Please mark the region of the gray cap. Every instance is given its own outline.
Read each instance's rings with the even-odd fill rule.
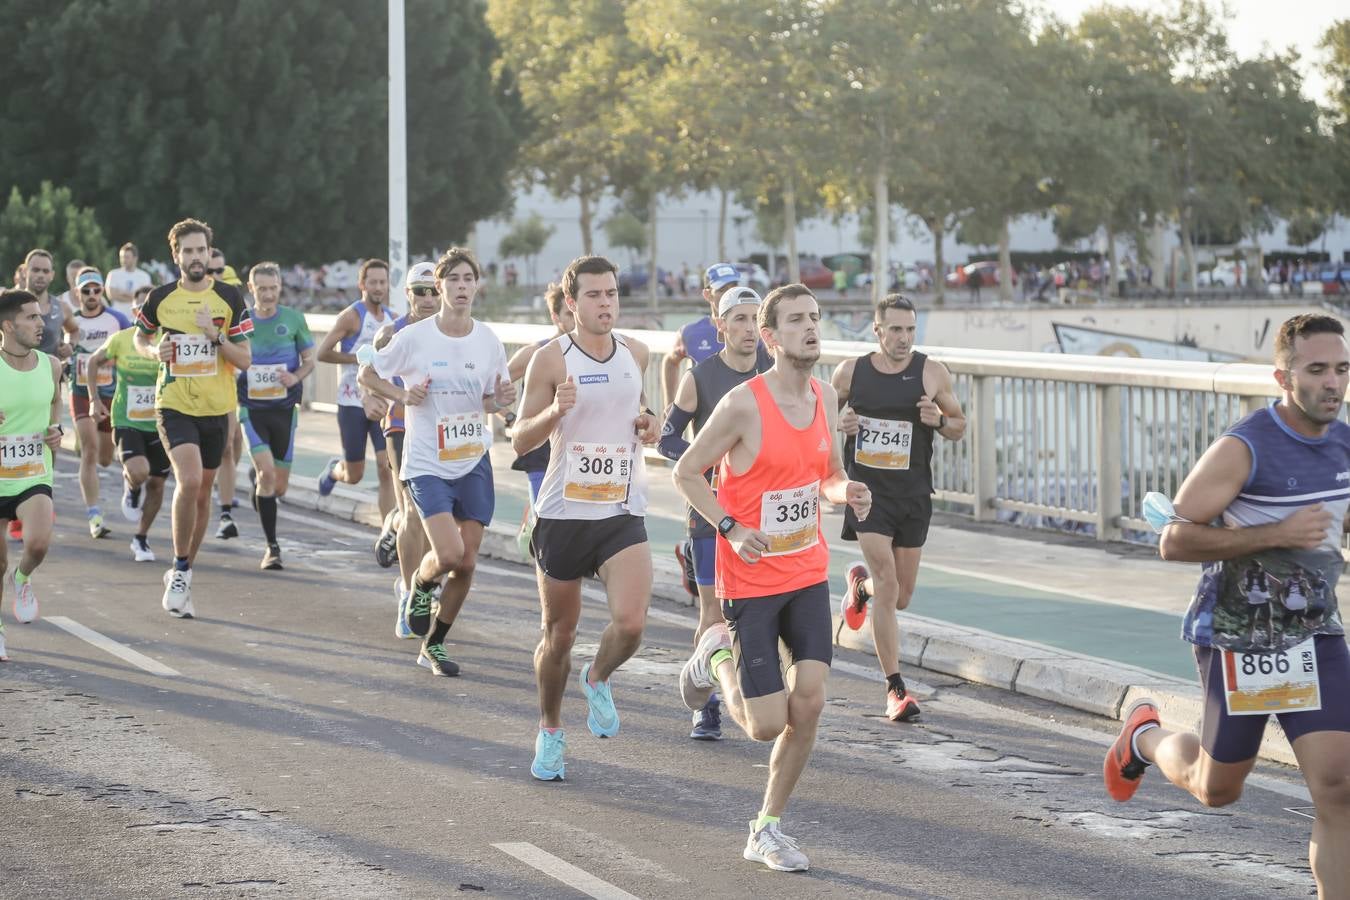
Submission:
[[[719,299],[718,310],[718,317],[725,316],[731,308],[738,305],[747,304],[759,306],[763,300],[753,288],[741,286],[729,288]]]

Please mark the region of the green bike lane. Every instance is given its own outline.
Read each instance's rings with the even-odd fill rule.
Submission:
[[[1198,575],[1197,568],[1129,558],[1082,541],[1066,550],[1039,544],[1054,539],[1029,532],[1015,538],[990,536],[935,524],[930,532],[915,594],[907,611],[920,616],[1187,679],[1196,677],[1190,647],[1179,638],[1183,600]],[[651,500],[646,527],[655,554],[670,554],[684,535],[682,505],[669,479],[669,468],[648,465]],[[292,473],[316,478],[332,454],[320,448],[338,446],[334,416],[312,411],[303,414]],[[522,522],[529,493],[525,474],[508,469],[513,456],[508,442],[499,441],[492,447],[497,499],[496,523],[512,527]],[[830,580],[834,597],[843,596],[846,569],[863,559],[856,545],[838,539],[842,515],[827,512],[823,528],[830,547]],[[1054,553],[1047,565],[1026,574],[1024,557]],[[375,490],[374,460],[369,458],[361,489]],[[1149,595],[1167,594],[1165,604],[1142,602]],[[1069,569],[1082,570],[1069,578]]]

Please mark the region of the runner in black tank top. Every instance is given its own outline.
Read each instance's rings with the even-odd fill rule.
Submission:
[[[658,448],[670,460],[678,460],[688,445],[683,436],[687,425],[692,423],[695,436],[701,430],[719,403],[734,387],[771,368],[772,362],[759,339],[757,320],[760,298],[751,288],[732,287],[720,294],[716,320],[723,346],[716,354],[698,363],[683,376],[669,409]],[[690,592],[699,599],[699,623],[694,636],[695,644],[708,628],[722,620],[720,601],[714,590],[716,529],[689,506],[688,513],[689,539],[675,550],[682,564],[689,563],[686,579],[695,582]],[[694,712],[691,738],[697,740],[720,740],[720,701],[714,692],[702,708]]]
[[[911,301],[893,293],[875,307],[874,332],[879,340],[879,351],[840,363],[831,380],[846,408],[839,427],[848,437],[843,458],[850,478],[868,484],[875,502],[866,520],[860,522],[846,509],[842,538],[857,541],[867,564],[850,567],[843,605],[844,621],[855,630],[865,621],[867,598],[874,598],[873,633],[879,663],[888,682],[886,715],[895,722],[919,716],[918,704],[908,695],[899,672],[899,634],[895,611],[907,608],[914,590],[919,562],[931,518],[933,435],[956,441],[964,435],[965,421],[946,367],[913,349],[918,320]]]

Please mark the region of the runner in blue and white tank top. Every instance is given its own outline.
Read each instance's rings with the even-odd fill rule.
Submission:
[[[379,483],[378,502],[382,519],[387,517],[395,505],[394,480],[388,465],[385,436],[379,423],[388,411],[388,403],[384,398],[367,395],[357,384],[358,368],[357,352],[370,345],[380,328],[393,320],[386,307],[389,289],[389,272],[387,262],[373,258],[361,264],[358,280],[362,298],[339,314],[333,328],[322,340],[317,355],[319,361],[341,366],[338,390],[338,422],[343,454],[329,460],[319,479],[319,493],[325,496],[331,493],[337,483],[358,484],[364,476],[367,441],[375,453]]]
[[[1146,766],[1154,763],[1171,782],[1211,807],[1236,802],[1255,762],[1269,715],[1275,713],[1298,759],[1316,811],[1312,865],[1319,896],[1346,896],[1350,886],[1350,741],[1350,661],[1335,589],[1344,564],[1340,550],[1350,498],[1350,426],[1339,420],[1350,374],[1350,353],[1340,320],[1324,315],[1299,315],[1283,323],[1275,339],[1276,380],[1282,397],[1242,419],[1212,445],[1184,481],[1169,513],[1165,501],[1149,500],[1160,521],[1162,558],[1203,563],[1199,585],[1184,620],[1182,637],[1193,644],[1205,702],[1198,736],[1162,729],[1156,704],[1144,698],[1124,712],[1125,724],[1103,765],[1107,791],[1120,802],[1134,794]]]
[[[619,722],[608,679],[640,646],[653,577],[643,516],[648,502],[642,446],[657,442],[659,418],[646,409],[642,383],[649,352],[640,342],[613,333],[620,309],[615,265],[601,256],[575,259],[565,272],[562,286],[566,305],[575,315],[576,329],[541,348],[530,362],[512,444],[519,454],[548,440],[551,456],[536,506],[538,518],[531,547],[540,575],[543,636],[535,655],[541,714],[531,774],[544,781],[563,779],[565,739],[560,716],[573,643],[581,609],[581,580],[596,574],[606,586],[611,614],[594,661],[581,667],[579,680],[588,705],[587,727],[599,738],[618,734]]]

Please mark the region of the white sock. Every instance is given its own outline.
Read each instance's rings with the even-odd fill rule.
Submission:
[[[1157,723],[1150,722],[1142,725],[1135,730],[1131,737],[1131,748],[1134,756],[1141,761],[1147,764],[1152,764],[1152,760],[1149,759],[1141,752],[1137,742],[1139,735],[1151,729],[1160,727]]]

